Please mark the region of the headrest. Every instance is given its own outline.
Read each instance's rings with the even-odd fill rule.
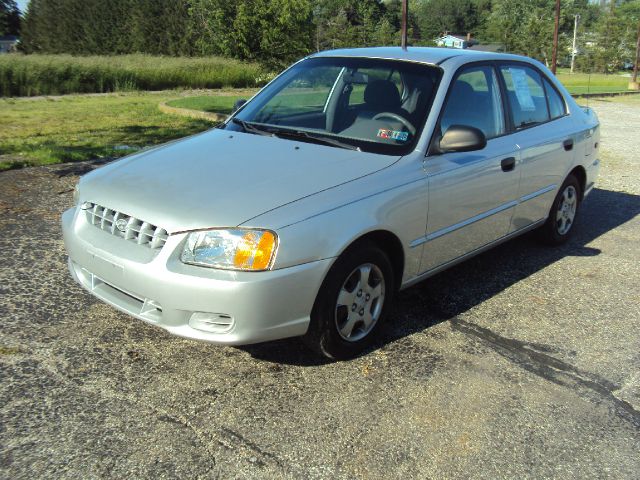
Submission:
[[[386,80],[376,80],[368,84],[364,92],[364,102],[374,110],[384,111],[395,110],[401,107],[401,99],[397,88],[393,82]]]

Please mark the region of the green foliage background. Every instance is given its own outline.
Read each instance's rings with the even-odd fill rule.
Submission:
[[[21,16],[20,11],[15,0],[0,0],[0,36],[9,35],[17,36],[20,31]]]
[[[82,55],[112,55],[138,53],[174,56],[219,56],[259,62],[274,71],[313,51],[333,48],[399,44],[401,1],[396,0],[104,0],[31,0],[22,24],[22,48],[24,52]],[[498,43],[506,51],[527,55],[549,63],[553,37],[555,0],[410,0],[409,42],[414,45],[430,45],[441,33],[471,34],[483,43]],[[570,54],[575,14],[580,16],[578,49],[580,53],[579,66],[585,70],[606,72],[616,70],[635,57],[635,41],[640,12],[640,0],[617,0],[604,6],[584,0],[562,0],[560,28],[560,60],[565,63]],[[0,0],[0,12],[8,10],[14,0]]]

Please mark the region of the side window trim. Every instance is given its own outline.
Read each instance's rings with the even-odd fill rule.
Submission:
[[[540,78],[542,89],[543,94],[545,98],[545,101],[547,109],[548,121],[546,122],[549,122],[553,120],[549,98],[546,88],[545,84],[545,80],[543,76],[538,71],[538,74]]]
[[[508,96],[508,92],[505,80],[501,73],[501,69],[502,63],[495,61],[497,62],[492,62],[495,73],[497,77],[501,92],[502,105],[505,119],[505,135],[510,135],[516,131],[515,126],[514,120]]]

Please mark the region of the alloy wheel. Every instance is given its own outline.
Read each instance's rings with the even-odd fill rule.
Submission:
[[[337,330],[341,338],[350,342],[356,342],[369,334],[379,319],[383,309],[385,294],[385,283],[383,274],[379,267],[371,263],[366,263],[356,268],[347,278],[339,292],[335,312],[335,322]]]
[[[577,189],[572,185],[568,185],[563,192],[561,201],[559,203],[556,215],[556,224],[557,230],[560,235],[565,235],[569,232],[573,225],[577,210],[578,200]]]

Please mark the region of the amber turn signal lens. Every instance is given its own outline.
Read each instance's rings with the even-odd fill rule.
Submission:
[[[276,246],[276,239],[274,233],[267,231],[251,231],[244,234],[236,249],[234,260],[234,266],[239,269],[244,270],[265,270],[269,268]]]

